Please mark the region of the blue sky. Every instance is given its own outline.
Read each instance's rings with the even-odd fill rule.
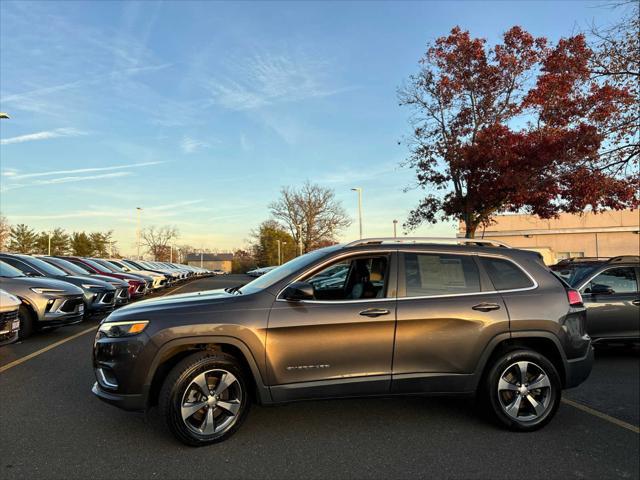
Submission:
[[[143,225],[176,225],[182,234],[179,243],[222,250],[243,246],[251,229],[269,216],[268,206],[283,185],[299,185],[307,179],[333,188],[354,222],[341,239],[357,237],[355,185],[363,188],[364,232],[367,236],[391,235],[393,218],[403,221],[423,192],[402,190],[412,184],[413,172],[400,166],[408,150],[398,143],[408,131],[409,111],[397,105],[396,90],[416,68],[427,43],[458,25],[493,42],[512,25],[519,24],[535,35],[556,39],[586,28],[592,21],[605,26],[621,13],[602,7],[603,2],[233,2],[19,2],[1,1],[0,6],[0,108],[13,118],[0,121],[0,210],[13,223],[26,223],[42,230],[60,226],[69,230],[113,230],[121,253],[134,251],[137,206],[143,207]],[[453,236],[455,225],[447,223],[419,228],[414,234]]]

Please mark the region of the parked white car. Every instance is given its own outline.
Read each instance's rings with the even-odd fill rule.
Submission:
[[[4,290],[0,289],[0,346],[11,343],[17,340],[18,336],[20,322],[19,317],[19,310],[21,303],[20,299]]]
[[[167,286],[167,277],[163,274],[152,271],[144,270],[137,270],[126,264],[122,261],[118,259],[106,259],[106,261],[110,263],[116,267],[124,272],[136,274],[146,275],[152,277],[153,281],[152,285],[153,291]]]

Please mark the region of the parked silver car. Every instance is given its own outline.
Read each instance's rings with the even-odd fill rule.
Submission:
[[[18,316],[20,323],[19,338],[23,339],[31,335],[35,329],[52,328],[82,322],[84,311],[83,290],[67,282],[45,278],[37,278],[27,277],[17,269],[5,263],[0,260],[0,287],[20,299],[23,303],[19,308]]]
[[[12,343],[18,339],[19,325],[18,313],[21,302],[17,297],[1,289],[0,290],[0,346]]]

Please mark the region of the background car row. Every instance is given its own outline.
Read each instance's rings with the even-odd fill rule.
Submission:
[[[77,323],[90,316],[104,315],[131,301],[189,279],[213,274],[208,269],[166,262],[137,260],[89,258],[74,256],[35,256],[19,254],[0,253],[0,345],[26,338],[36,330],[56,328]]]

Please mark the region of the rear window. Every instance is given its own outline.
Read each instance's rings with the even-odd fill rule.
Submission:
[[[526,288],[534,286],[532,281],[524,271],[512,262],[504,259],[480,256],[479,260],[488,274],[496,290],[509,290]]]

